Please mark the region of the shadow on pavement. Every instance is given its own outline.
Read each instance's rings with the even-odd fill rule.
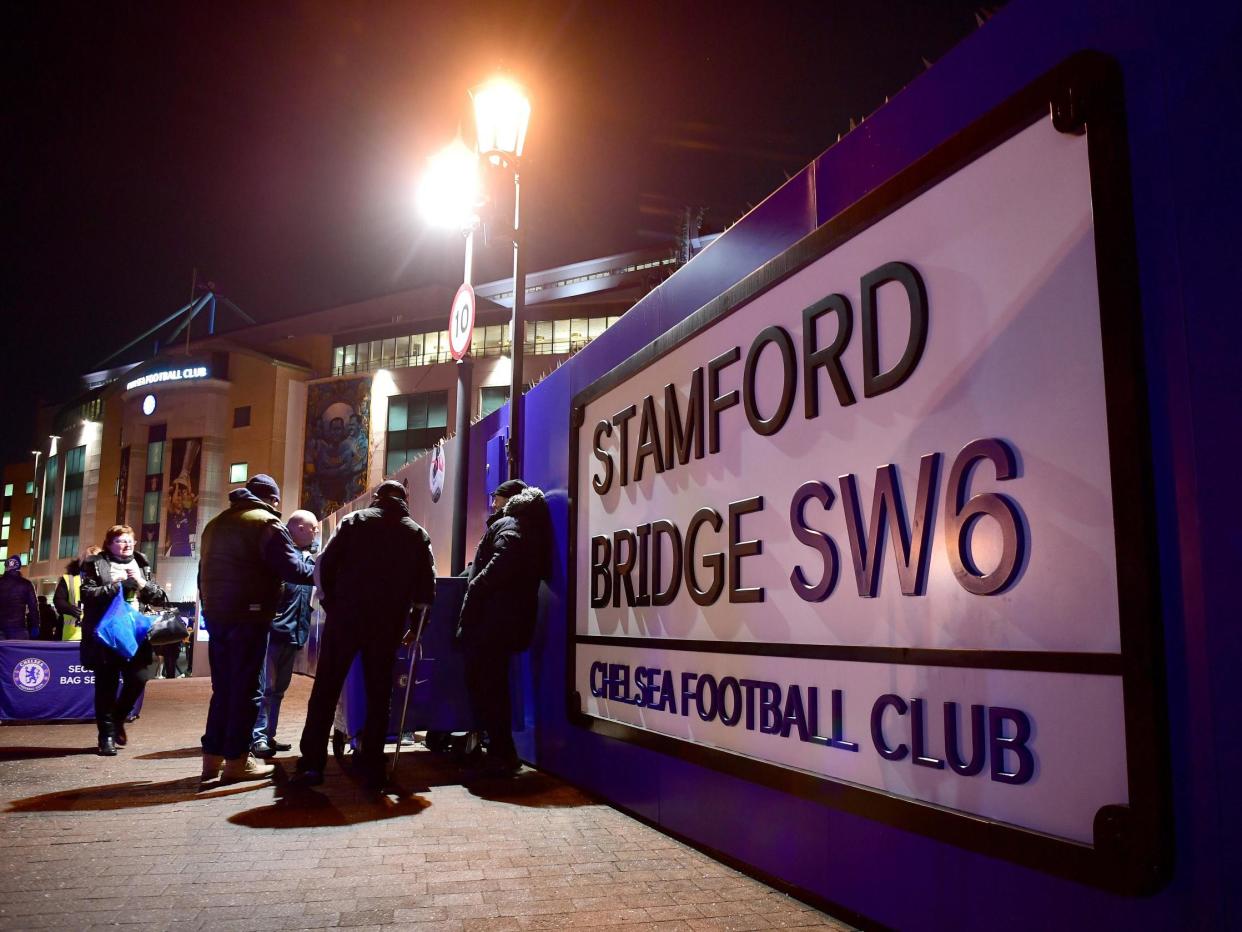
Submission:
[[[67,748],[20,746],[18,747],[6,747],[0,748],[0,761],[32,760],[64,757],[78,755],[93,755],[97,753],[96,747],[92,746],[81,748]]]
[[[511,778],[480,776],[468,779],[465,784],[467,789],[472,795],[486,800],[536,808],[568,808],[593,805],[594,801],[580,791],[550,776],[534,770],[524,769],[520,774]]]
[[[195,759],[201,758],[202,750],[199,746],[190,747],[153,752],[139,755],[135,755],[135,759],[146,760]]]
[[[277,829],[344,826],[416,815],[431,806],[431,802],[407,789],[395,800],[390,794],[377,796],[364,793],[348,784],[352,798],[345,800],[336,798],[338,782],[331,780],[332,797],[317,790],[295,788],[286,784],[277,787],[275,804],[245,811],[228,817],[230,823],[250,828]]]
[[[103,811],[164,805],[173,803],[230,796],[270,787],[270,782],[255,782],[229,785],[200,791],[199,777],[189,777],[171,781],[159,782],[135,781],[49,793],[11,801],[6,812]]]

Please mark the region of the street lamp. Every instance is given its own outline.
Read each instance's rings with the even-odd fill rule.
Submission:
[[[521,467],[523,359],[524,349],[525,261],[520,213],[520,193],[519,170],[531,109],[529,100],[520,86],[507,79],[497,77],[470,92],[474,105],[478,154],[490,165],[510,171],[513,175],[514,193],[513,246],[514,251],[513,276],[514,285],[511,324],[510,434],[508,448],[508,478],[520,478]]]

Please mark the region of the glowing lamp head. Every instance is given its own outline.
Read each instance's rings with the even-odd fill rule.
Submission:
[[[509,79],[495,78],[472,91],[471,95],[474,105],[478,150],[484,155],[499,154],[514,157],[521,157],[531,111],[529,100],[520,86]]]
[[[477,155],[458,139],[428,159],[427,171],[418,188],[418,202],[422,215],[431,225],[452,229],[470,229],[476,220],[476,211],[480,201],[480,190]]]

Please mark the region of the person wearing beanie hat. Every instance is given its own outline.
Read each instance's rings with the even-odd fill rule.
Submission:
[[[551,524],[543,491],[514,478],[499,485],[492,496],[493,512],[469,570],[469,584],[460,612],[456,636],[464,649],[466,684],[475,718],[488,738],[485,771],[490,776],[512,777],[522,769],[511,733],[509,669],[511,654],[525,650],[531,644],[538,615],[538,594],[542,580],[549,578],[551,567]]]
[[[212,689],[202,746],[204,782],[219,778],[225,783],[264,778],[275,772],[272,766],[260,763],[250,751],[260,703],[260,674],[266,655],[270,628],[280,605],[283,585],[313,585],[313,564],[298,550],[280,517],[280,488],[271,476],[260,474],[229,494],[229,508],[208,522],[202,533],[199,568],[199,586],[203,617],[210,633],[208,644]]]
[[[390,710],[393,665],[403,636],[409,636],[411,612],[430,606],[435,594],[435,564],[428,533],[409,516],[406,488],[400,483],[389,479],[375,489],[371,506],[346,516],[318,560],[319,580],[326,615],[315,676],[301,740],[295,785],[310,786],[322,784],[330,734],[340,693],[354,658],[360,655],[366,699],[366,713],[358,753],[353,757],[357,772],[370,789],[382,789],[386,782],[385,746]]]
[[[33,584],[21,575],[21,559],[17,556],[10,556],[5,561],[3,574],[0,578],[0,639],[32,639],[38,636],[40,616]]]

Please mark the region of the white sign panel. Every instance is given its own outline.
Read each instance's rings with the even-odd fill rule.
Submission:
[[[1092,179],[1087,135],[1060,132],[1047,117],[1023,122],[991,149],[919,183],[832,238],[824,230],[786,266],[794,271],[753,285],[734,304],[709,306],[578,397],[574,476],[574,681],[582,712],[589,718],[717,753],[1080,844],[1098,843],[1098,814],[1131,804],[1115,496]]]

